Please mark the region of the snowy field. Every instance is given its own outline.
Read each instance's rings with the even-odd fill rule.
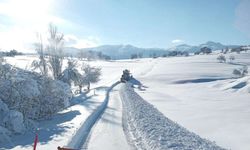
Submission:
[[[93,66],[97,66],[102,68],[102,74],[101,81],[91,86],[93,90],[85,97],[80,98],[80,103],[73,106],[55,115],[51,120],[43,121],[39,123],[39,132],[40,140],[38,146],[39,149],[54,149],[58,146],[67,146],[78,131],[91,114],[94,112],[105,102],[107,89],[120,78],[123,69],[129,69],[135,78],[143,84],[142,88],[135,90],[141,97],[156,108],[168,118],[181,126],[198,135],[211,141],[224,148],[237,150],[238,149],[247,150],[250,146],[250,103],[249,99],[250,95],[250,76],[236,79],[232,73],[234,69],[241,68],[243,63],[250,67],[250,53],[242,53],[240,54],[233,54],[236,58],[234,63],[218,63],[216,54],[185,57],[162,58],[152,59],[151,58],[134,60],[102,61],[90,61],[89,64]],[[108,104],[102,115],[97,121],[90,132],[85,144],[82,148],[95,149],[99,149],[106,147],[113,149],[127,149],[131,143],[125,141],[126,136],[122,131],[122,114],[121,100],[117,91],[120,86],[118,85],[111,91]],[[28,132],[26,134],[13,136],[14,142],[0,148],[1,149],[31,149],[32,144],[34,137],[34,133]],[[35,57],[33,56],[18,56],[14,58],[6,58],[8,63],[21,68],[27,68]],[[96,88],[96,95],[92,94]]]
[[[137,77],[147,88],[144,90],[137,90],[138,93],[146,100],[152,104],[169,118],[174,121],[201,136],[215,142],[220,146],[230,149],[236,149],[247,150],[250,146],[250,96],[250,83],[249,76],[239,79],[233,79],[232,71],[236,68],[242,68],[238,65],[225,63],[218,63],[216,60],[217,55],[210,55],[208,56],[196,56],[184,58],[176,58],[162,59],[158,60],[156,65],[145,75]],[[250,65],[250,53],[243,53],[241,54],[234,54],[236,58],[235,62],[238,63]],[[246,86],[239,87],[240,83],[246,83]]]

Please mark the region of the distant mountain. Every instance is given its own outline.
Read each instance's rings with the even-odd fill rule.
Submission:
[[[220,44],[222,43],[209,41],[203,44],[200,44],[199,46],[200,48],[205,47],[207,47],[213,50],[218,50],[225,49],[227,46],[229,49],[229,46],[224,45]]]
[[[167,49],[169,51],[182,51],[193,52],[191,53],[198,51],[203,47],[207,47],[213,50],[219,50],[227,48],[232,48],[239,47],[239,45],[224,45],[218,42],[216,42],[208,41],[208,42],[201,44],[197,46],[193,46],[185,44],[183,44]]]
[[[224,45],[218,42],[216,42],[208,41],[208,42],[201,44],[197,46],[193,46],[185,44],[178,45],[167,49],[159,48],[141,48],[130,45],[104,45],[96,47],[79,49],[72,47],[67,47],[65,48],[65,52],[69,55],[76,56],[78,55],[80,51],[90,51],[101,52],[106,55],[110,56],[113,59],[128,59],[130,58],[132,54],[143,54],[143,57],[152,57],[153,55],[158,56],[162,56],[163,54],[167,54],[171,51],[186,51],[190,53],[193,53],[200,50],[203,47],[208,47],[212,49],[213,50],[219,50],[227,48],[231,48],[240,47],[236,45]]]
[[[67,47],[65,48],[65,52],[69,55],[76,55],[81,51],[90,51],[101,52],[104,54],[109,56],[113,59],[128,59],[130,58],[132,54],[142,54],[142,57],[149,57],[153,55],[160,56],[164,55],[162,54],[166,54],[169,52],[165,49],[155,48],[140,48],[130,45],[105,45],[101,46],[90,48],[79,49],[71,47]]]
[[[194,52],[198,51],[200,48],[197,46],[192,46],[185,44],[180,44],[182,45],[178,45],[167,49],[169,51],[181,51]]]

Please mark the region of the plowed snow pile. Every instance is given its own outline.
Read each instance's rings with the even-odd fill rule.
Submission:
[[[213,143],[207,140],[203,139],[197,135],[189,131],[167,118],[152,105],[148,103],[139,96],[133,89],[130,84],[126,84],[121,87],[120,94],[123,104],[124,126],[126,131],[129,138],[130,143],[134,145],[136,149],[152,149],[156,150],[176,149],[180,150],[183,149],[202,149],[213,150],[222,149]]]

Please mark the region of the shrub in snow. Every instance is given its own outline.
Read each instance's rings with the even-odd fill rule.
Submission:
[[[244,67],[239,69],[235,69],[233,70],[233,74],[238,77],[243,77],[247,75],[248,73],[248,68],[249,67],[245,66]]]
[[[0,78],[4,78],[5,79],[9,77],[11,75],[10,71],[11,69],[11,65],[7,64],[1,64],[0,62]]]
[[[226,57],[225,56],[221,54],[221,55],[218,56],[217,59],[220,63],[224,62],[225,64],[226,60]]]
[[[7,129],[8,129],[14,133],[23,133],[25,130],[24,121],[23,114],[19,112],[14,110],[10,110],[6,116],[5,117],[3,121]]]
[[[235,56],[231,55],[229,57],[230,62],[233,62],[235,60]]]
[[[48,62],[46,61],[44,51],[45,51],[43,43],[42,36],[43,35],[39,34],[37,35],[38,39],[38,42],[33,45],[35,45],[35,49],[37,52],[39,56],[39,60],[34,60],[31,65],[31,66],[35,71],[35,69],[39,69],[39,71],[41,74],[42,75],[47,76],[48,74]]]
[[[82,82],[81,83],[85,84],[83,83],[87,84],[87,89],[90,90],[90,83],[95,83],[99,81],[100,80],[101,72],[101,68],[91,67],[90,65],[84,64],[83,63],[82,69],[84,73]]]
[[[6,116],[8,111],[9,111],[8,106],[3,102],[2,101],[0,98],[0,125],[4,125],[3,122],[4,117]]]
[[[1,100],[0,101],[0,127],[7,128],[5,129],[14,133],[23,133],[25,130],[25,128],[23,114],[15,110],[9,110],[8,106]]]
[[[5,143],[11,141],[10,138],[11,132],[7,129],[1,126],[0,127],[0,144],[3,143]]]
[[[233,71],[233,75],[240,77],[241,75],[241,71],[238,69],[234,69]]]
[[[72,81],[76,86],[79,82],[80,79],[81,81],[82,76],[76,68],[77,66],[77,61],[69,60],[68,61],[68,65],[67,67],[62,73],[59,77],[59,81],[60,80],[70,85],[71,85]]]
[[[62,82],[58,80],[47,80],[42,83],[43,86],[41,90],[40,101],[41,99],[40,103],[41,103],[39,107],[36,108],[40,108],[39,113],[40,118],[50,117],[53,114],[69,106],[69,101],[72,97],[72,93],[70,88],[67,84]]]
[[[35,120],[49,117],[56,112],[68,106],[69,106],[69,100],[72,95],[70,88],[68,85],[60,81],[51,79],[40,75],[36,73],[25,71],[17,68],[9,67],[5,67],[3,76],[0,76],[0,99],[8,105],[9,109],[13,110],[17,110],[23,114],[25,118],[35,119]]]
[[[9,136],[11,135],[11,131],[10,131],[6,128],[6,124],[5,124],[4,120],[7,115],[9,111],[8,107],[0,98],[0,144],[5,142],[10,141],[10,140]]]
[[[47,62],[46,62],[44,58],[40,58],[40,60],[34,60],[31,65],[31,67],[33,71],[37,69],[38,69],[41,75],[47,76],[48,74]]]

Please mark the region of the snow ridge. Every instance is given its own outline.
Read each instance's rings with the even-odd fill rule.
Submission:
[[[137,149],[150,150],[148,149],[161,150],[171,149],[175,150],[177,149],[180,150],[188,149],[205,150],[219,150],[223,149],[215,144],[205,139],[204,139],[182,127],[176,123],[167,118],[152,105],[148,103],[136,93],[132,87],[131,83],[128,83],[121,86],[120,95],[122,100],[123,106],[123,124],[125,132],[128,137],[128,141]]]
[[[116,82],[110,86],[106,92],[106,94],[104,102],[99,106],[96,109],[86,120],[69,142],[68,141],[67,147],[79,149],[83,146],[86,141],[91,130],[93,126],[101,116],[105,110],[109,101],[109,94],[112,89],[121,82],[118,81]]]

